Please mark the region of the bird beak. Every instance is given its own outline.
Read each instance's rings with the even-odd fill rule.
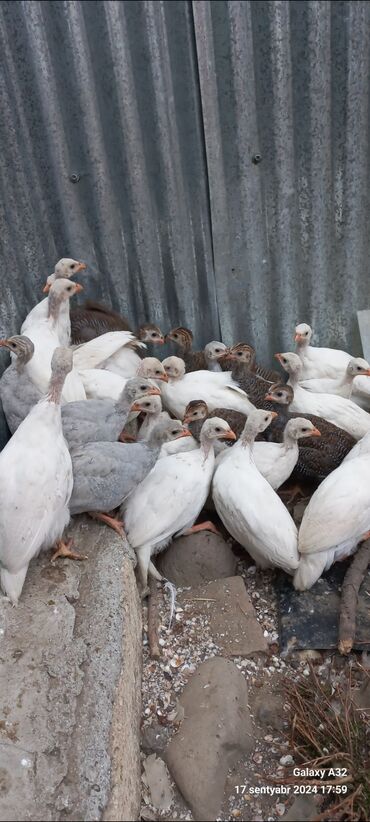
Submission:
[[[131,407],[131,412],[140,412],[143,410],[140,406],[139,402],[137,400]]]
[[[153,341],[156,344],[164,344],[165,340],[165,339],[163,336]]]
[[[51,288],[50,284],[46,283],[43,288],[42,291],[42,292],[47,294],[48,292],[49,294],[50,286]]]
[[[171,341],[172,337],[171,338],[170,334],[166,334],[165,336],[164,334],[164,342],[166,342]]]
[[[275,402],[275,399],[271,394],[267,394],[264,398],[265,401],[270,401]]]
[[[235,358],[232,353],[228,350],[227,350],[221,354],[218,358],[218,360],[222,360],[233,359]]]
[[[272,419],[274,419],[278,416],[277,412],[273,411],[274,412],[270,412],[272,417]]]
[[[6,347],[10,344],[9,343],[8,339],[4,339],[0,340],[0,346],[2,347]]]
[[[280,353],[275,353],[274,356],[274,358],[278,360],[281,364],[282,362],[282,354]]]
[[[295,333],[294,340],[295,342],[299,342],[303,339],[301,334],[297,333],[296,335]]]
[[[321,436],[321,432],[316,428],[314,428],[311,432],[311,436],[318,437],[320,437]]]
[[[154,386],[147,391],[147,395],[153,395],[160,396],[161,394],[160,390],[158,387]]]
[[[368,369],[364,371],[363,374],[363,375],[370,376],[370,369]]]
[[[84,290],[83,286],[81,284],[77,283],[75,285],[75,293],[79,293]]]
[[[87,266],[85,263],[79,262],[74,272],[74,273],[78,273],[81,271],[86,270]]]
[[[188,437],[192,436],[191,432],[187,429],[183,429],[183,431],[179,433],[179,434],[176,438],[176,439],[181,438]]]
[[[183,421],[182,421],[184,425],[187,424],[189,424],[192,420],[190,415],[186,415],[183,419]]]
[[[227,431],[222,435],[222,439],[231,440],[235,441],[237,438],[235,433],[231,429]]]
[[[169,379],[167,373],[166,373],[156,378],[158,379],[168,383]]]

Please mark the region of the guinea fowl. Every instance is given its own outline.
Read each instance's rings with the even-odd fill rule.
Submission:
[[[238,440],[244,428],[247,416],[240,412],[223,408],[216,408],[210,413],[206,402],[202,400],[193,400],[187,405],[183,419],[183,423],[187,425],[196,441],[200,442],[200,434],[204,420],[211,416],[216,416],[226,421],[234,432]],[[228,444],[231,446],[234,444],[230,441]]]
[[[277,372],[269,368],[257,364],[255,349],[251,346],[245,343],[237,343],[229,348],[224,356],[221,357],[219,362],[222,370],[228,370],[230,366],[230,360],[233,360],[233,367],[237,367],[238,361],[243,363],[243,373],[247,370],[253,374],[267,381],[273,383],[281,380],[281,375]]]
[[[179,356],[185,363],[186,369],[186,373],[189,373],[200,370],[221,371],[221,367],[219,364],[219,359],[227,350],[226,345],[217,341],[213,341],[207,344],[203,351],[196,352],[192,351],[193,335],[190,329],[179,327],[172,330],[166,334],[165,341],[172,341],[178,346]]]
[[[254,408],[246,395],[232,378],[232,374],[222,372],[218,373],[202,370],[185,374],[185,366],[184,361],[177,357],[173,356],[165,359],[162,363],[169,378],[168,384],[164,385],[162,391],[162,399],[165,406],[176,418],[183,419],[186,407],[190,401],[196,398],[204,400],[210,410],[219,407],[232,409],[247,413]]]
[[[79,306],[71,312],[71,330],[72,344],[78,345],[96,338],[110,331],[131,331],[141,343],[164,344],[164,337],[160,329],[156,325],[149,323],[142,324],[135,333],[128,321],[112,309],[102,304],[88,299],[83,306]]]
[[[299,385],[302,367],[300,358],[292,352],[275,355],[289,375],[288,383],[294,389],[294,396],[291,405],[292,410],[304,415],[313,414],[324,418],[347,431],[356,439],[361,439],[370,429],[370,415],[352,401],[338,395],[323,393],[315,393],[307,391]]]
[[[47,282],[43,289],[43,293],[49,293],[51,285],[58,279],[69,279],[82,271],[86,269],[86,264],[70,258],[62,258],[56,265],[53,273],[47,278]],[[41,320],[46,320],[48,316],[48,299],[45,298],[35,306],[29,313],[23,323],[21,329],[21,334],[27,334],[28,328]],[[63,326],[60,330],[59,339],[60,345],[68,347],[70,344],[70,323],[68,322],[67,326]]]
[[[369,495],[370,475],[370,454],[365,454],[344,462],[323,481],[312,496],[304,513],[298,536],[298,546],[300,554],[300,562],[294,578],[294,587],[299,590],[306,590],[312,587],[324,571],[328,570],[334,562],[342,560],[354,553],[360,541],[370,538],[370,499]]]
[[[357,384],[357,378],[361,376],[370,377],[370,367],[368,362],[362,358],[350,359],[342,375],[335,379],[329,378],[320,378],[300,381],[301,387],[309,391],[320,393],[332,393],[356,401],[355,392]]]
[[[295,479],[313,480],[319,483],[330,473],[337,468],[356,443],[355,439],[346,431],[331,423],[325,419],[316,415],[309,414],[305,417],[320,431],[321,435],[319,439],[310,438],[299,441],[299,456],[294,471]],[[278,414],[266,431],[270,431],[270,436],[266,437],[269,441],[282,442],[285,426],[289,420],[301,418],[301,414],[288,411],[295,395],[290,385],[279,383],[270,387],[266,400],[265,409],[274,411]]]
[[[75,559],[84,558],[71,551],[70,543],[64,544],[62,540],[63,532],[70,519],[69,504],[73,484],[71,458],[62,432],[60,402],[64,380],[72,367],[72,351],[58,348],[53,352],[49,392],[30,412],[0,454],[0,494],[1,498],[0,521],[0,573],[1,587],[12,603],[17,604],[22,590],[30,561],[43,549],[56,545],[57,550],[54,556],[68,556]]]
[[[259,566],[264,568],[277,566],[290,574],[294,573],[299,561],[297,546],[297,529],[287,509],[269,483],[262,475],[255,464],[253,455],[254,441],[257,433],[262,433],[270,423],[273,417],[273,412],[256,409],[250,413],[239,441],[229,450],[216,469],[213,480],[212,495],[217,512],[228,531],[248,552]]]
[[[81,377],[86,393],[87,399],[112,399],[117,400],[121,394],[127,381],[127,379],[109,371],[101,369],[85,369],[80,372]],[[147,357],[141,361],[136,373],[136,376],[167,382],[168,378],[162,363],[157,358],[151,357]]]
[[[151,397],[155,395],[160,395],[160,390],[147,379],[136,377],[127,381],[117,401],[106,399],[67,403],[62,409],[63,431],[70,449],[91,442],[109,441],[113,443],[117,441],[132,411],[136,401],[145,396]]]
[[[59,346],[59,341],[69,324],[69,302],[71,298],[82,290],[82,286],[63,278],[57,278],[50,288],[48,299],[48,317],[28,327],[27,334],[34,346],[34,352],[27,364],[27,372],[32,381],[41,392],[45,394],[51,375],[51,361],[54,350]],[[62,401],[66,402],[75,400],[86,399],[86,396],[81,379],[74,367],[67,376],[63,386]]]
[[[263,407],[264,397],[272,382],[260,376],[252,369],[255,361],[255,353],[253,348],[247,344],[243,343],[238,343],[230,348],[221,358],[222,362],[230,365],[232,369],[232,377],[237,382],[241,389],[245,391],[251,403],[256,407]]]
[[[189,436],[188,432],[179,421],[169,420],[161,420],[153,430],[145,443],[137,443],[124,445],[120,443],[106,442],[87,443],[81,448],[71,450],[73,470],[73,490],[70,502],[71,515],[85,512],[104,522],[123,536],[123,522],[108,514],[121,505],[154,466],[163,443],[168,440]]]
[[[314,347],[310,345],[311,338],[313,333],[312,328],[307,324],[303,323],[296,326],[294,339],[297,345],[297,353],[301,360],[302,365],[301,378],[303,380],[315,378],[328,378],[336,379],[339,372],[344,370],[347,366],[351,356],[345,352],[340,350],[327,348]]]
[[[4,372],[0,380],[0,398],[9,429],[12,434],[16,431],[31,409],[43,396],[41,392],[33,383],[27,373],[26,367],[34,352],[34,344],[25,336],[14,336],[4,340],[0,340],[0,346],[8,348],[10,352],[16,356],[15,360]]]
[[[137,553],[139,567],[143,588],[143,596],[148,593],[147,581],[148,573],[158,579],[162,579],[151,560],[151,556],[163,550],[175,535],[214,529],[213,525],[208,522],[193,526],[207,499],[214,467],[214,441],[222,437],[236,439],[225,420],[214,417],[205,421],[202,429],[200,448],[189,452],[172,455],[159,460],[147,476],[130,497],[125,508],[125,528],[128,540]]]

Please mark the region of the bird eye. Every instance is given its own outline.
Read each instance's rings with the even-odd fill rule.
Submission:
[[[148,386],[146,385],[141,385],[140,388],[140,390],[145,392],[147,390]]]
[[[308,335],[308,331],[304,332],[304,335],[307,336]]]
[[[159,369],[155,371],[156,375],[161,375],[162,373]]]
[[[152,332],[151,336],[152,338],[156,338],[157,335],[156,332]]]
[[[306,432],[310,429],[307,428],[302,428],[302,432]]]
[[[68,286],[66,290],[69,292],[71,292],[73,287],[72,286]]]
[[[277,391],[277,396],[280,397],[284,396],[283,395],[283,392],[279,391],[278,393]]]
[[[217,433],[220,433],[222,429],[220,427],[216,427],[215,430]]]
[[[176,429],[174,429],[173,431],[172,429],[172,434],[175,435],[176,435],[180,432]]]
[[[73,270],[73,268],[74,270],[76,266],[74,265],[76,264],[71,264],[70,268]]]
[[[264,419],[265,422],[266,420],[266,423],[269,419],[270,418],[266,416]]]

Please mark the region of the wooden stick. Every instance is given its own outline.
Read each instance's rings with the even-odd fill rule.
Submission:
[[[150,657],[153,659],[159,659],[161,656],[161,650],[158,641],[158,614],[159,604],[157,584],[156,580],[150,577],[149,582],[150,593],[148,600],[148,636]]]
[[[366,539],[361,545],[355,555],[352,563],[346,573],[343,581],[340,610],[338,650],[343,655],[349,654],[352,649],[355,640],[356,622],[356,614],[359,590],[367,569],[370,559],[370,539]]]

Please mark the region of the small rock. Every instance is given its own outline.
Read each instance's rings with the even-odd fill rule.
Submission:
[[[180,699],[185,716],[177,734],[172,738],[166,751],[166,760],[171,773],[183,796],[193,812],[194,818],[201,822],[217,818],[223,801],[224,789],[228,771],[243,755],[250,754],[254,746],[254,740],[248,704],[248,692],[245,679],[232,662],[219,657],[215,657],[202,663],[188,682]]]
[[[237,561],[230,547],[221,536],[205,531],[175,539],[167,551],[161,554],[156,565],[163,575],[177,586],[196,586],[211,580],[233,576],[236,570]]]
[[[294,759],[293,758],[291,755],[284,755],[286,756],[282,756],[279,761],[282,766],[286,766],[291,765],[294,763]]]
[[[146,783],[150,791],[153,806],[162,811],[168,811],[172,805],[173,794],[166,766],[163,760],[152,754],[145,759],[144,764],[144,770]]]
[[[146,753],[161,753],[167,745],[167,737],[163,727],[158,722],[145,728],[142,733],[141,740],[141,748]]]
[[[282,695],[278,694],[273,694],[266,688],[262,688],[259,692],[254,704],[254,714],[257,722],[261,725],[267,725],[277,730],[281,730],[283,726],[283,710],[284,700]]]
[[[216,580],[192,589],[191,593],[185,592],[178,597],[183,602],[192,602],[194,615],[200,615],[206,613],[209,621],[212,636],[219,649],[227,656],[244,657],[259,651],[267,653],[268,646],[256,617],[255,611],[246,590],[245,583],[241,577],[236,576]]]

